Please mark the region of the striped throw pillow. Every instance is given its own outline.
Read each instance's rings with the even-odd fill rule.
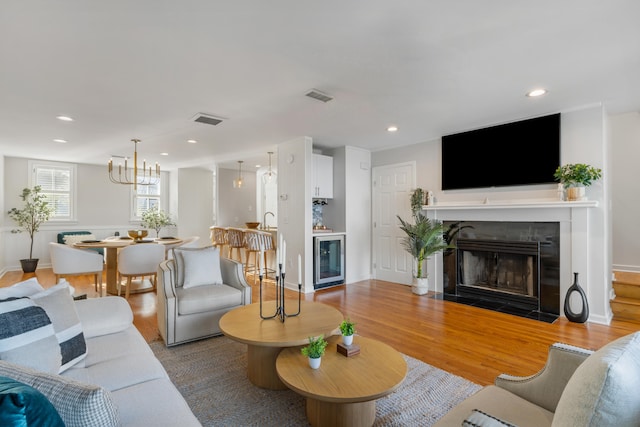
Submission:
[[[58,373],[61,366],[61,352],[52,322],[44,309],[38,306],[27,297],[21,298],[11,298],[0,300],[0,359],[34,368],[45,372]]]
[[[59,371],[61,373],[85,358],[87,353],[86,343],[81,323],[78,316],[73,299],[70,293],[68,283],[61,283],[30,297],[33,302],[44,309],[51,320],[60,347],[62,358],[61,365]]]

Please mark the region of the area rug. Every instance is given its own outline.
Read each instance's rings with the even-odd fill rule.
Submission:
[[[263,390],[251,384],[246,375],[247,346],[222,336],[168,348],[160,340],[150,343],[151,348],[203,426],[309,426],[305,414],[305,399],[290,390],[277,391]],[[481,386],[405,355],[408,368],[406,379],[395,392],[377,401],[377,412],[374,426],[431,426],[458,403],[479,390]]]

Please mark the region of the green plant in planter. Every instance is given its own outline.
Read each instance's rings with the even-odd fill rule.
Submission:
[[[33,255],[33,246],[35,233],[39,230],[41,225],[50,219],[53,212],[47,201],[47,197],[41,192],[41,186],[35,186],[32,188],[24,188],[20,196],[24,203],[22,209],[13,208],[8,211],[8,215],[21,229],[10,230],[13,233],[19,233],[23,231],[28,232],[30,239],[30,248],[28,260],[34,260]]]
[[[301,349],[302,354],[307,357],[312,358],[319,358],[323,356],[327,345],[328,345],[327,340],[326,342],[321,334],[318,338],[309,337],[309,344]]]
[[[340,325],[339,328],[341,332],[344,336],[354,335],[356,331],[355,330],[355,323],[350,320],[348,317],[347,319],[343,320]]]
[[[403,248],[416,260],[417,264],[416,278],[422,278],[427,276],[423,274],[422,267],[424,260],[433,254],[442,251],[451,247],[444,239],[445,229],[442,222],[428,219],[423,213],[417,212],[414,216],[415,224],[405,221],[399,215],[397,217],[401,224],[400,229],[407,234],[402,241]]]
[[[583,186],[587,187],[591,185],[593,181],[599,180],[602,176],[602,172],[600,168],[596,168],[587,164],[577,163],[575,164],[566,164],[558,167],[554,173],[555,180],[563,184],[564,187],[567,188],[579,186]]]
[[[175,223],[171,220],[170,216],[156,206],[154,206],[143,213],[142,217],[142,221],[141,226],[147,228],[152,229],[156,231],[156,237],[159,237],[159,232],[163,227],[175,225]]]
[[[415,216],[422,208],[425,198],[425,194],[423,189],[417,188],[412,192],[410,201],[412,213]]]

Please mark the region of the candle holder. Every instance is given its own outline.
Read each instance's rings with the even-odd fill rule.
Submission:
[[[263,319],[279,318],[281,322],[285,321],[287,317],[294,317],[299,315],[301,311],[301,283],[298,283],[298,309],[296,313],[290,314],[286,313],[285,306],[285,298],[284,294],[285,288],[285,274],[282,270],[282,265],[281,262],[278,266],[278,271],[275,278],[276,305],[274,313],[271,315],[267,316],[263,314],[263,296],[262,292],[263,278],[262,269],[259,273],[260,291],[260,317]]]

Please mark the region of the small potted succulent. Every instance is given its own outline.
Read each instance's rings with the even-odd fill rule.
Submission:
[[[29,234],[30,242],[29,258],[20,260],[22,266],[23,272],[30,273],[35,271],[38,263],[38,259],[33,257],[33,247],[35,234],[39,229],[42,224],[49,220],[53,212],[53,208],[49,206],[46,195],[42,194],[40,185],[32,188],[24,188],[20,196],[24,204],[21,209],[13,208],[8,211],[8,216],[21,228],[10,231],[13,233],[18,233],[25,231]]]
[[[326,347],[328,343],[324,339],[321,334],[318,338],[309,337],[309,344],[301,349],[302,354],[308,358],[310,367],[313,369],[318,369],[320,365],[321,361],[321,357],[324,355]]]
[[[355,323],[348,318],[341,322],[339,328],[341,332],[344,344],[348,346],[353,343],[353,337],[355,333]]]
[[[585,188],[590,186],[593,182],[599,180],[602,176],[602,170],[586,164],[578,163],[574,164],[566,164],[558,167],[554,173],[554,179],[562,184],[566,192],[567,200],[572,201],[581,200],[585,200]]]
[[[156,238],[158,238],[160,230],[165,227],[175,225],[168,214],[161,210],[156,206],[154,206],[143,213],[142,217],[142,221],[141,226],[147,228],[152,229],[156,231]]]

